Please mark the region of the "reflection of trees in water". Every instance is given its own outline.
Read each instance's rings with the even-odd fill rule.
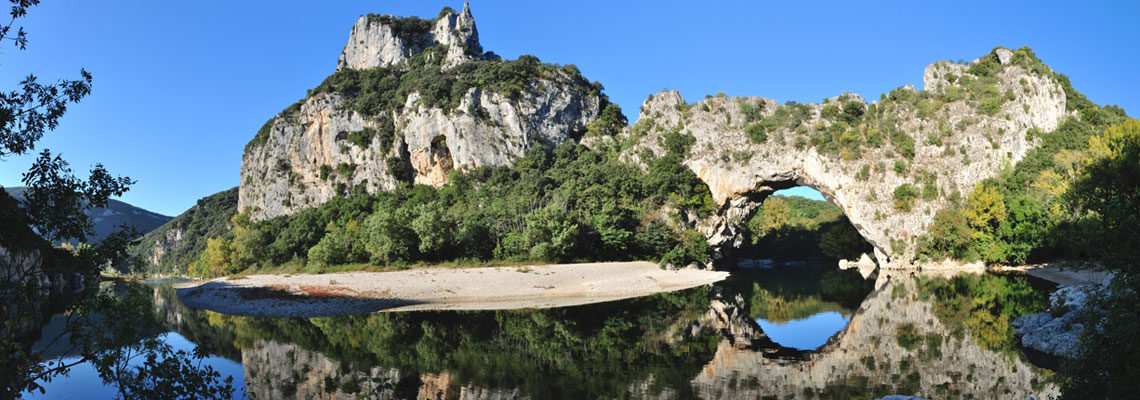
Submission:
[[[836,311],[846,314],[857,307],[873,288],[873,282],[865,280],[856,270],[840,270],[820,268],[790,267],[742,273],[745,282],[751,282],[751,287],[737,283],[730,285],[748,300],[748,308],[752,317],[778,322],[804,318],[824,311]]]
[[[544,398],[648,397],[667,398],[756,398],[765,396],[843,398],[907,392],[931,399],[971,395],[979,398],[1028,397],[1046,398],[1056,392],[1051,373],[1034,367],[1012,347],[997,348],[982,339],[995,333],[975,333],[975,326],[944,318],[945,310],[956,304],[967,305],[971,315],[984,311],[995,318],[1033,310],[1034,297],[1020,285],[998,277],[968,276],[952,279],[884,278],[854,313],[848,326],[817,351],[788,351],[764,339],[748,310],[756,294],[769,289],[740,285],[750,290],[737,301],[710,300],[709,289],[696,289],[626,301],[560,309],[526,311],[385,313],[342,317],[299,319],[247,318],[193,310],[179,318],[199,337],[236,343],[241,349],[249,392],[257,398],[303,394],[342,395],[377,393],[399,397],[498,396]],[[828,285],[854,290],[819,294],[822,273],[816,273],[816,297],[848,298],[865,283],[838,276]],[[784,286],[793,299],[804,299],[810,279],[804,275]],[[733,330],[752,331],[755,341],[730,340],[720,333]],[[713,311],[727,305],[738,311],[722,313],[726,327],[709,322]],[[735,298],[736,291],[722,286],[720,298]]]
[[[430,312],[388,313],[308,319],[280,319],[237,317],[208,312],[207,322],[215,327],[236,333],[236,342],[245,352],[277,349],[266,342],[286,343],[336,359],[342,367],[359,372],[334,376],[352,380],[376,375],[375,368],[400,370],[397,388],[410,382],[408,376],[424,379],[447,374],[449,385],[518,389],[521,394],[536,398],[597,398],[624,392],[631,382],[643,382],[651,375],[672,393],[688,393],[691,389],[687,383],[709,359],[721,336],[712,330],[688,329],[709,310],[708,290],[700,288],[617,302],[557,309],[471,312]],[[278,362],[293,365],[293,361],[269,359],[268,353],[253,357],[242,355],[245,361],[257,360],[266,365],[246,365],[247,376],[257,371],[282,369]],[[317,385],[327,388],[344,387],[344,383],[305,378],[298,370],[296,385]],[[249,393],[273,393],[281,388],[255,386],[260,379],[248,379]]]
[[[38,348],[20,348],[36,360],[32,367],[10,362],[22,356],[16,352],[6,354],[3,379],[6,397],[16,396],[25,391],[50,395],[40,385],[65,377],[70,369],[81,364],[89,364],[104,384],[115,388],[119,397],[135,399],[182,399],[231,398],[234,391],[231,378],[223,378],[213,367],[201,365],[204,353],[174,349],[161,335],[167,331],[155,311],[153,291],[141,285],[124,284],[108,286],[82,296],[67,308],[69,312],[54,318],[60,327],[43,331]],[[48,351],[38,349],[61,349],[59,358],[41,359]]]
[[[241,350],[235,345],[236,333],[232,327],[221,324],[211,324],[209,320],[211,316],[209,312],[190,308],[179,301],[171,284],[153,285],[154,308],[158,318],[165,323],[166,328],[178,333],[197,346],[205,353],[220,356],[239,363],[242,357]]]

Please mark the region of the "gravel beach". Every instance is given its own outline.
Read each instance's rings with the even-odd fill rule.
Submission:
[[[668,271],[648,262],[609,262],[534,266],[451,269],[440,268],[385,272],[354,272],[305,275],[299,274],[256,275],[237,278],[220,278],[177,285],[177,295],[188,306],[232,315],[270,317],[312,317],[346,315],[382,311],[447,310],[491,310],[560,307],[610,301],[684,289],[713,283],[728,278],[728,272],[690,269]]]

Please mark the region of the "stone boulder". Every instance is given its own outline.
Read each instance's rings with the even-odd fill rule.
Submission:
[[[1104,290],[1104,286],[1096,284],[1074,286],[1065,286],[1050,295],[1051,311],[1020,316],[1011,323],[1023,346],[1056,356],[1073,357],[1080,345],[1080,336],[1085,328],[1081,318],[1087,311],[1089,297],[1100,291]]]

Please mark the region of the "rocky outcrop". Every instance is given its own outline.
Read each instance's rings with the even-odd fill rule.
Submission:
[[[967,193],[978,183],[997,174],[1004,166],[1014,164],[1040,143],[1033,130],[1052,131],[1067,117],[1065,94],[1053,74],[1029,53],[1012,56],[1004,48],[969,64],[935,63],[925,69],[925,92],[903,87],[870,104],[855,94],[847,94],[816,104],[780,104],[773,99],[714,96],[688,105],[677,91],[665,91],[649,97],[641,107],[638,123],[624,130],[619,141],[637,143],[623,151],[626,159],[640,163],[645,152],[661,156],[666,151],[663,138],[674,131],[696,139],[683,163],[708,185],[719,211],[699,224],[715,251],[710,261],[726,256],[741,238],[739,228],[772,191],[797,186],[812,186],[842,210],[862,236],[873,246],[878,264],[905,268],[914,257],[914,237],[927,230],[936,212]]]
[[[871,257],[864,252],[857,261],[851,261],[843,259],[839,261],[838,266],[840,270],[849,269],[855,269],[865,278],[869,278],[877,268],[877,266]]]
[[[435,20],[426,20],[415,17],[401,18],[385,15],[369,15],[361,16],[351,29],[349,39],[338,60],[337,70],[348,68],[355,69],[365,69],[398,65],[405,62],[411,57],[431,47],[442,45],[447,46],[448,50],[444,67],[453,66],[463,62],[475,60],[495,60],[499,58],[492,53],[484,53],[479,41],[475,21],[466,2],[461,13],[457,13],[449,8],[445,8]]]
[[[1085,284],[1087,285],[1063,286],[1050,295],[1050,311],[1020,316],[1011,323],[1023,346],[1032,349],[1056,356],[1074,357],[1080,345],[1080,337],[1085,328],[1082,316],[1086,315],[1090,297],[1097,296],[1105,290],[1105,286],[1097,284]]]
[[[606,101],[600,91],[585,81],[575,69],[544,65],[536,67],[535,75],[507,93],[482,80],[443,102],[418,92],[408,93],[402,104],[372,114],[353,107],[359,92],[316,91],[269,121],[247,148],[242,161],[239,209],[251,208],[254,220],[286,215],[320,204],[354,190],[370,192],[394,189],[403,179],[419,184],[441,185],[447,182],[449,171],[510,164],[527,149],[539,145],[554,145],[573,138],[597,118]],[[461,13],[446,8],[435,21],[385,16],[363,16],[355,25],[338,64],[338,71],[384,67],[399,71],[388,77],[397,83],[423,68],[435,68],[459,76],[488,63],[499,63],[497,56],[482,51],[471,12],[466,5]],[[408,61],[418,55],[428,59],[442,55],[445,59],[422,65]],[[378,132],[379,138],[351,139],[363,132]]]

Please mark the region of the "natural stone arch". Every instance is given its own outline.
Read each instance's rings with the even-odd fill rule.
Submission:
[[[768,178],[757,183],[753,189],[723,203],[718,211],[719,223],[705,227],[705,232],[711,243],[715,244],[713,258],[717,260],[726,258],[732,249],[740,248],[744,237],[740,232],[745,224],[760,208],[766,199],[779,191],[796,187],[809,187],[819,192],[827,201],[843,210],[844,215],[850,215],[850,211],[835,194],[834,189],[807,175],[803,170],[794,169],[773,174]],[[870,227],[850,221],[851,225],[857,230],[862,238],[870,244],[876,253],[875,259],[886,260],[883,254],[879,252],[880,245],[889,246],[889,244],[876,244],[870,240],[871,234]]]
[[[927,67],[924,79],[926,91],[918,91],[908,84],[869,104],[853,93],[827,99],[820,104],[781,105],[772,98],[713,96],[688,105],[677,91],[663,91],[650,97],[641,105],[638,123],[623,130],[619,142],[635,143],[624,151],[624,159],[640,163],[645,150],[657,155],[665,154],[663,136],[674,131],[693,136],[695,140],[683,162],[709,187],[714,201],[720,206],[715,215],[698,222],[713,249],[708,265],[732,251],[739,226],[771,190],[793,183],[814,188],[840,208],[863,237],[874,247],[878,264],[890,267],[910,267],[915,257],[915,236],[926,232],[936,212],[954,203],[984,179],[997,175],[1003,167],[1015,164],[1040,143],[1030,130],[1053,131],[1068,115],[1064,90],[1047,68],[1042,72],[1023,61],[1010,62],[1009,50],[998,48],[982,62],[998,63],[992,71],[992,89],[1002,94],[995,109],[982,110],[983,102],[960,94],[968,89],[970,64],[935,63]],[[848,103],[858,104],[877,119],[874,125],[865,125],[867,115],[844,131],[853,133],[856,142],[869,141],[872,134],[885,135],[888,129],[914,145],[909,148],[884,137],[878,145],[840,147],[812,142],[818,133],[830,130],[841,118],[823,111],[833,107],[842,109]],[[909,211],[896,210],[892,193],[903,184],[919,186],[930,177],[933,196],[915,199]],[[750,140],[749,127],[790,108],[801,115],[794,126],[787,120],[766,132],[766,141]],[[894,169],[895,161],[902,162],[900,171]]]

